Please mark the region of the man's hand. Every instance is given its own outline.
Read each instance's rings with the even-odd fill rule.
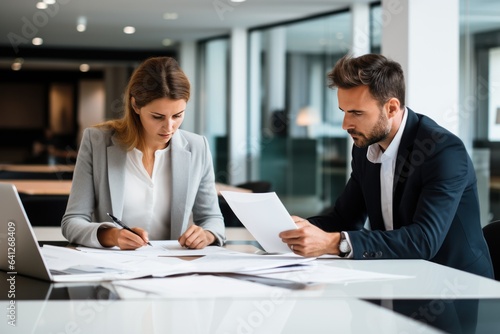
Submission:
[[[305,219],[297,216],[291,216],[299,229],[281,232],[279,235],[283,242],[287,244],[294,253],[305,257],[317,257],[326,254],[331,254],[338,255],[339,251],[338,247],[340,240],[340,233],[328,233],[313,225]]]
[[[187,248],[194,249],[201,249],[215,242],[215,236],[211,232],[207,231],[200,227],[195,225],[193,225],[188,228],[184,234],[180,236],[178,240],[180,245]]]

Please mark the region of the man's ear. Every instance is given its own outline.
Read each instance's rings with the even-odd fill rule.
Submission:
[[[400,108],[400,103],[399,99],[395,98],[390,98],[386,103],[387,110],[387,114],[388,118],[392,118],[393,117],[399,112]]]

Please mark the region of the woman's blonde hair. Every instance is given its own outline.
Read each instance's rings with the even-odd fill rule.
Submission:
[[[180,67],[175,59],[170,57],[152,57],[143,62],[133,73],[126,88],[124,98],[124,114],[122,118],[108,121],[95,126],[100,127],[105,127],[114,130],[116,136],[120,143],[124,145],[128,150],[143,146],[143,130],[139,116],[134,110],[134,107],[141,108],[157,99],[165,97],[174,100],[184,100],[188,102],[190,95],[190,84],[187,77]],[[132,105],[133,98],[135,105]]]

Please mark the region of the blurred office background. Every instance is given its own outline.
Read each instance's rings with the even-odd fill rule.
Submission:
[[[340,57],[347,53],[385,53],[383,44],[410,50],[403,63],[408,80],[409,106],[417,112],[428,114],[447,127],[463,139],[476,165],[481,203],[483,224],[500,217],[500,3],[492,0],[446,0],[447,12],[432,1],[325,1],[255,1],[233,2],[229,0],[152,1],[132,2],[87,0],[32,1],[0,0],[0,164],[22,164],[33,162],[33,143],[49,129],[55,137],[54,141],[61,150],[77,150],[81,131],[90,125],[121,115],[123,90],[133,69],[147,57],[165,55],[177,58],[192,83],[192,94],[183,128],[206,136],[210,142],[217,181],[234,185],[254,181],[267,181],[293,215],[310,216],[328,208],[342,189],[349,174],[350,142],[341,127],[343,115],[337,105],[336,92],[327,88],[326,74]],[[429,47],[412,50],[406,38],[388,34],[400,10],[406,10],[411,22],[419,21],[421,32],[408,25],[407,36],[429,42]],[[427,91],[433,90],[445,100],[450,98],[446,86],[457,88],[449,108],[438,107]],[[431,65],[428,59],[456,63],[456,75]],[[63,156],[46,163],[72,164],[74,159]],[[437,20],[442,20],[443,30],[434,28]],[[448,36],[446,22],[455,24]],[[425,81],[414,81],[418,74],[425,75]],[[434,9],[440,17],[432,18]]]

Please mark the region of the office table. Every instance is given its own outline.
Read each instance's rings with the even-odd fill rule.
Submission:
[[[372,282],[359,282],[351,284],[331,284],[298,291],[278,289],[266,294],[200,297],[188,294],[183,298],[157,298],[140,295],[125,300],[118,297],[112,284],[52,284],[20,276],[16,279],[16,328],[9,327],[5,316],[0,323],[0,333],[104,333],[108,332],[131,333],[439,333],[443,329],[451,333],[495,333],[500,327],[498,312],[500,305],[500,283],[417,260],[384,261],[375,265],[380,261],[327,260],[336,266],[382,271],[410,273],[416,276],[404,282],[405,287],[392,281]],[[9,305],[5,294],[1,294],[0,307],[7,315]],[[0,275],[2,291],[6,289],[6,274]],[[427,282],[418,282],[422,278],[427,278]]]
[[[15,185],[19,193],[30,195],[69,195],[71,188],[72,180],[20,180],[14,179],[12,180],[0,180],[0,182],[11,183]]]
[[[37,173],[43,173],[66,172],[73,172],[75,166],[70,164],[58,164],[54,165],[40,164],[0,164],[0,171],[22,172]]]
[[[491,177],[490,180],[490,189],[494,191],[500,191],[500,177]]]
[[[13,183],[16,187],[19,193],[23,193],[29,195],[69,195],[70,193],[72,181],[70,180],[36,180],[0,179],[0,182]],[[220,183],[216,183],[215,186],[219,195],[221,190],[222,191],[251,192],[251,190]]]
[[[92,333],[109,332],[132,333],[438,333],[443,331],[453,333],[496,333],[500,328],[500,282],[484,278],[422,260],[373,260],[319,259],[315,260],[334,268],[347,269],[408,276],[396,279],[312,284],[303,289],[284,289],[272,286],[270,290],[240,291],[229,296],[210,294],[211,286],[201,287],[208,292],[201,296],[189,291],[196,289],[187,288],[182,297],[178,295],[156,297],[140,291],[133,291],[129,294],[117,293],[122,289],[118,283],[54,284],[20,276],[16,277],[16,328],[9,327],[6,316],[0,323],[0,333]],[[228,230],[228,241],[238,243],[252,237],[243,229],[233,228]],[[5,292],[0,294],[0,307],[8,315],[9,302]],[[0,271],[0,291],[7,291],[8,287],[6,273]],[[289,271],[290,278],[301,273]],[[42,231],[48,231],[35,229],[37,236]]]

